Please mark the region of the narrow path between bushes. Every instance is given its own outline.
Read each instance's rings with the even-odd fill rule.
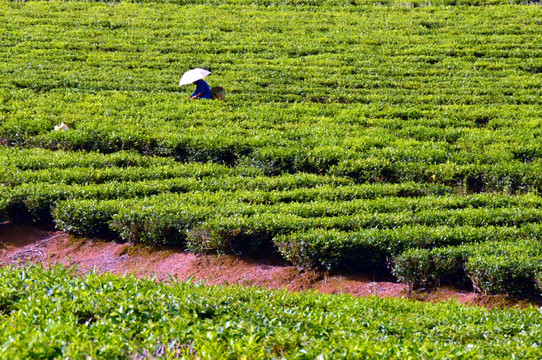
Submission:
[[[99,272],[130,273],[140,277],[154,277],[161,281],[174,277],[183,280],[191,279],[204,281],[208,284],[237,284],[267,287],[276,289],[285,288],[294,291],[310,290],[334,294],[345,293],[357,296],[403,297],[423,301],[441,301],[455,299],[461,303],[489,307],[503,307],[537,305],[526,300],[508,298],[501,296],[483,296],[469,291],[447,288],[425,291],[410,292],[407,286],[393,281],[374,281],[371,276],[366,274],[346,275],[329,274],[315,271],[304,271],[275,259],[253,259],[241,256],[213,255],[195,255],[179,249],[162,247],[152,247],[85,238],[76,238],[59,231],[27,225],[17,225],[6,223],[0,225],[0,266],[11,265],[20,265],[29,261],[46,265],[60,263],[69,266],[76,265],[81,273],[95,269]]]

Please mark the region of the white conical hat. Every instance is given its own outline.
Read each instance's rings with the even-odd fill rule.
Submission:
[[[211,73],[211,72],[201,68],[195,68],[184,73],[179,83],[179,86],[183,86],[189,84],[190,84],[198,80],[200,80],[204,78]]]

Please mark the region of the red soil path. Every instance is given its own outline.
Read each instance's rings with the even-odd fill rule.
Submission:
[[[127,243],[118,243],[96,239],[76,238],[62,232],[38,228],[26,225],[0,224],[0,266],[23,264],[29,261],[46,265],[60,263],[69,266],[77,265],[80,272],[85,272],[95,268],[97,272],[128,273],[141,277],[154,277],[160,280],[167,280],[171,276],[184,280],[191,278],[204,281],[210,284],[239,284],[272,288],[284,288],[294,291],[312,290],[324,293],[345,293],[357,296],[402,297],[424,301],[439,301],[455,299],[461,303],[489,307],[529,306],[529,301],[509,298],[501,296],[484,296],[468,291],[446,288],[427,291],[410,292],[406,285],[390,281],[375,281],[368,275],[331,275],[323,272],[305,271],[272,259],[254,259],[238,256],[214,255],[195,255],[179,249],[137,246]]]

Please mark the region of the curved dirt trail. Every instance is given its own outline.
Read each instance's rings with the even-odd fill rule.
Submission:
[[[99,272],[110,272],[120,274],[129,273],[141,277],[154,277],[161,281],[168,280],[171,276],[183,280],[192,279],[204,281],[208,284],[237,284],[275,288],[284,288],[294,291],[312,290],[324,293],[344,293],[359,296],[401,297],[427,301],[438,301],[454,299],[462,303],[492,307],[527,305],[527,301],[510,299],[500,296],[483,296],[467,291],[445,288],[439,289],[429,292],[409,292],[406,285],[390,281],[374,281],[367,275],[331,275],[321,272],[301,270],[283,263],[279,260],[265,259],[254,259],[238,256],[214,255],[195,255],[179,249],[172,248],[135,246],[128,243],[119,243],[97,239],[76,238],[62,232],[25,225],[16,225],[5,223],[0,225],[0,265],[20,265],[29,261],[46,265],[60,263],[66,266],[77,266],[81,273],[94,269]]]

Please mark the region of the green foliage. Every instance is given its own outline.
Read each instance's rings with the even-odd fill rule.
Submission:
[[[8,191],[6,190],[4,186],[0,186],[0,222],[6,221],[9,219],[8,216],[8,209],[11,203],[10,195]]]
[[[61,151],[51,151],[37,148],[33,149],[7,148],[0,148],[0,164],[4,167],[17,169],[21,171],[35,170],[43,170],[54,171],[54,169],[81,168],[107,168],[116,167],[125,169],[131,167],[154,167],[174,164],[173,159],[143,156],[134,152],[127,152],[123,151],[110,154],[104,154],[93,152],[89,152],[77,151],[73,152]]]
[[[534,6],[513,6],[495,1],[493,7],[449,7],[423,2],[338,3],[325,1],[247,2],[239,0],[188,6],[183,2],[139,4],[127,3],[68,3],[64,5],[34,2],[4,5],[6,41],[7,74],[0,79],[3,85],[0,136],[7,144],[111,153],[128,150],[147,155],[167,156],[178,160],[252,166],[272,175],[288,172],[331,173],[371,182],[431,181],[462,187],[468,192],[493,191],[522,192],[540,189],[539,110],[524,104],[537,104],[540,90],[532,74],[538,67],[539,50],[534,46],[540,9]],[[179,98],[179,90],[172,75],[194,65],[211,68],[214,78],[228,90],[228,103],[192,102]],[[67,132],[51,131],[61,120],[71,127]],[[74,28],[65,26],[67,17],[79,25]],[[49,28],[46,34],[40,32],[40,21]],[[522,44],[515,53],[508,44]],[[483,5],[485,1],[464,3]],[[194,25],[205,23],[205,30]]]
[[[482,241],[530,238],[540,233],[538,222],[542,200],[537,196],[528,195],[520,197],[499,196],[495,195],[394,197],[375,197],[368,185],[331,188],[319,186],[312,189],[270,190],[203,191],[180,193],[164,193],[146,198],[101,202],[109,211],[99,211],[100,217],[93,216],[96,203],[81,201],[59,202],[54,213],[58,226],[64,229],[79,229],[84,223],[90,229],[97,227],[104,229],[108,226],[122,238],[133,242],[186,244],[190,250],[196,252],[258,252],[258,248],[276,248],[289,260],[303,267],[323,266],[329,269],[355,270],[377,268],[384,269],[389,259],[408,248],[428,248]],[[410,192],[414,193],[415,185],[391,185],[387,191],[399,193],[411,186]]]
[[[464,272],[464,267],[466,252],[463,247],[442,247],[444,248],[426,249],[410,249],[401,254],[394,260],[393,273],[399,281],[403,282],[414,288],[438,286],[449,283],[461,285],[467,283],[467,278]]]
[[[484,293],[508,293],[522,295],[533,295],[536,291],[536,273],[542,271],[542,243],[533,240],[529,241],[497,244],[484,252],[470,255],[465,265],[465,271],[469,276],[473,284],[474,288]]]
[[[57,228],[64,231],[83,236],[107,236],[111,235],[109,224],[114,214],[120,210],[120,206],[126,205],[115,201],[80,200],[82,201],[64,201],[61,206],[55,208],[52,213]]]
[[[431,250],[417,249],[409,250],[403,253],[395,260],[394,273],[399,280],[407,283],[414,287],[438,285],[442,283],[464,283],[469,280],[476,290],[485,293],[500,293],[531,296],[536,294],[539,290],[537,277],[541,270],[541,255],[540,230],[528,226],[522,231],[531,238],[472,244],[455,247],[436,248]]]
[[[25,268],[0,268],[0,356],[12,359],[35,358],[98,358],[119,359],[149,356],[194,359],[237,359],[375,358],[470,359],[534,358],[539,355],[541,324],[540,312],[537,308],[493,310],[460,305],[456,302],[426,304],[399,299],[382,299],[377,297],[357,298],[351,296],[310,293],[296,293],[237,286],[204,286],[200,283],[171,280],[170,284],[127,276],[91,273],[82,277],[74,275],[74,270],[55,266],[48,270],[38,266],[29,266]]]
[[[530,238],[536,233],[540,234],[540,226],[509,227],[485,226],[423,225],[416,224],[387,228],[370,228],[359,231],[317,230],[311,230],[283,235],[275,237],[274,242],[285,257],[296,265],[308,268],[323,267],[329,270],[355,270],[384,271],[394,257],[394,273],[402,282],[413,283],[417,286],[438,284],[440,278],[446,278],[449,283],[461,282],[461,277],[445,274],[446,272],[462,270],[454,254],[439,252],[437,257],[426,258],[432,251],[405,251],[409,249],[439,249],[451,245]],[[443,259],[449,260],[450,264],[442,265]],[[423,270],[423,274],[414,273],[419,270]],[[438,265],[429,263],[438,261]]]

